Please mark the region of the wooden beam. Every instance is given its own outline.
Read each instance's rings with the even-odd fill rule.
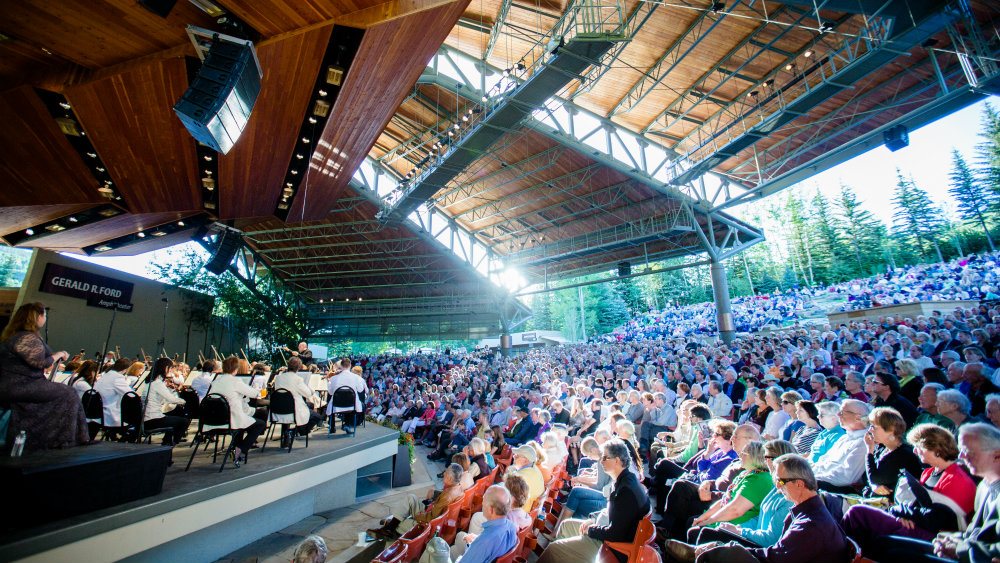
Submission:
[[[384,3],[305,26],[301,28],[273,36],[259,42],[256,46],[260,46],[279,41],[326,26],[337,25],[366,29],[375,25],[454,3],[462,3],[466,0],[389,0]]]

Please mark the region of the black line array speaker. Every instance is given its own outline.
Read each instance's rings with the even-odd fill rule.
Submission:
[[[215,251],[208,262],[203,266],[206,270],[216,275],[220,275],[232,261],[242,244],[242,235],[236,231],[226,229],[219,234]]]
[[[261,88],[260,77],[252,45],[225,41],[216,36],[201,69],[189,88],[173,108],[189,132],[200,142],[223,154],[228,153],[245,128]]]
[[[890,151],[894,152],[909,145],[908,132],[907,128],[903,125],[897,125],[884,131],[883,136],[884,144]]]
[[[631,273],[631,266],[629,261],[625,261],[618,264],[618,276],[620,277],[629,276]]]

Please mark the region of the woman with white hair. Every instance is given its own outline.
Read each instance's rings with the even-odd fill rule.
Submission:
[[[830,402],[823,402],[815,405],[818,411],[818,419],[822,428],[820,432],[813,441],[809,454],[805,457],[811,462],[815,462],[831,448],[837,440],[845,434],[845,430],[840,424],[840,419],[839,415],[841,408],[840,403]]]
[[[955,389],[946,389],[938,392],[937,397],[937,406],[938,414],[947,418],[953,423],[956,431],[961,425],[983,421],[976,418],[970,417],[971,406],[971,402],[965,394]]]

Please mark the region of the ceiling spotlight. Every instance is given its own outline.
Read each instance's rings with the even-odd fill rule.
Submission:
[[[526,70],[526,64],[522,61],[518,61],[516,65],[517,70],[522,71]]]
[[[791,71],[795,68],[794,64],[793,64],[790,63],[785,66],[785,70],[787,71]]]
[[[504,77],[508,77],[510,73],[510,70],[508,69],[504,69],[502,73]]]
[[[94,250],[98,252],[104,252],[108,251],[112,249],[112,247],[106,245],[102,245],[101,246],[97,246]]]
[[[293,175],[297,175],[298,173],[299,172],[295,169],[294,169],[289,172]]]
[[[467,115],[463,115],[461,119],[462,119],[463,122],[468,122],[469,118],[469,116]]]
[[[213,160],[212,156],[206,155],[203,157],[205,161],[209,161],[209,162]]]
[[[140,238],[144,238],[146,236],[145,233],[140,231],[140,232],[137,233],[137,236]]]
[[[288,188],[292,188],[293,186],[294,185],[290,182],[287,182],[286,185]]]
[[[301,154],[297,154],[295,155],[297,159],[302,159],[305,157]]]
[[[345,302],[349,302],[349,298],[345,298]]]
[[[185,226],[185,224],[183,220],[182,221],[178,221],[177,225],[181,227]]]
[[[62,108],[66,110],[70,110],[71,109],[71,105],[68,103],[64,102],[60,102],[59,104]]]
[[[308,144],[310,141],[311,140],[307,137],[304,137],[300,139],[302,142]]]
[[[212,175],[212,171],[208,169],[207,169],[203,171],[205,172],[205,174],[210,176]]]
[[[325,97],[327,94],[327,92],[326,91],[321,89],[321,90],[318,91],[318,93],[321,97]]]
[[[813,52],[812,50],[806,50],[803,54],[803,55],[805,58],[809,58],[812,56]]]
[[[25,234],[29,236],[35,235],[33,229],[29,228],[25,230]]]
[[[754,90],[750,92],[750,96],[754,98],[757,98],[759,94],[760,93],[756,90]]]
[[[309,117],[307,121],[311,124],[316,124],[317,122],[317,120],[313,117]]]
[[[321,298],[319,301],[320,305],[321,304],[325,301]]]
[[[719,1],[715,1],[717,2],[713,2],[711,9],[712,13],[717,13],[720,11],[724,10],[726,6],[725,2]]]
[[[92,152],[88,152],[87,155],[88,156],[92,158],[97,158],[98,155],[97,154]]]
[[[827,23],[822,24],[820,28],[821,33],[825,33],[832,32],[834,29],[834,25],[833,27],[832,23],[827,22]]]
[[[482,98],[482,102],[485,103],[489,101],[488,97],[484,95]]]
[[[460,125],[457,123],[454,124],[454,128],[457,132],[457,130],[460,130]]]
[[[157,237],[161,237],[166,235],[167,233],[163,231],[154,231],[152,234],[152,236]]]
[[[67,220],[73,223],[79,222],[78,221],[78,219],[74,216],[70,216]]]
[[[765,86],[769,87],[773,87],[774,83],[774,79],[769,79],[764,82]]]
[[[448,134],[449,137],[453,137],[454,136],[454,132],[453,131],[449,131]]]

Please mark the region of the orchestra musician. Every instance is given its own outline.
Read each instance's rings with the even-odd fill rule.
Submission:
[[[230,409],[230,422],[231,428],[241,430],[234,440],[236,445],[233,451],[233,464],[238,467],[245,458],[245,454],[263,431],[266,425],[265,421],[253,417],[254,410],[250,407],[247,400],[251,398],[260,398],[260,392],[235,377],[239,369],[239,359],[233,356],[228,356],[222,363],[222,371],[215,379],[208,392],[221,394],[227,399]]]
[[[291,350],[286,346],[283,350],[290,352],[292,356],[298,357],[302,362],[303,366],[307,367],[313,364],[315,361],[313,357],[312,351],[308,349],[307,342],[303,340],[298,343],[297,350]]]

